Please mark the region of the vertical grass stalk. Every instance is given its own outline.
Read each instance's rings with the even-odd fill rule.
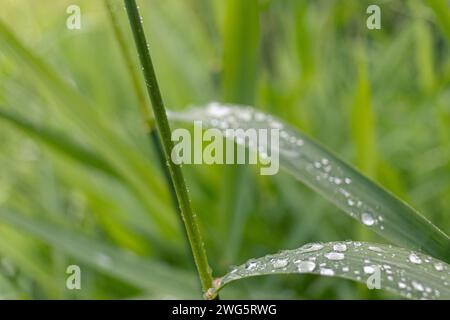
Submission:
[[[113,33],[119,48],[132,84],[138,103],[140,112],[143,119],[145,132],[148,137],[157,157],[165,179],[167,183],[173,204],[179,214],[181,227],[183,229],[181,218],[181,214],[177,196],[173,185],[171,181],[170,173],[167,166],[163,148],[157,132],[155,126],[153,115],[151,113],[151,107],[146,99],[144,90],[141,86],[137,70],[130,53],[124,36],[120,27],[119,20],[111,3],[111,0],[103,0],[109,17],[113,31]]]
[[[166,158],[173,185],[179,202],[180,211],[188,237],[194,259],[198,272],[203,291],[206,293],[208,289],[212,287],[212,279],[211,270],[209,266],[204,245],[196,217],[192,210],[184,178],[182,173],[181,166],[176,164],[170,160],[170,155],[173,145],[171,138],[171,131],[166,112],[157,81],[150,54],[142,23],[142,19],[137,6],[135,0],[124,0],[125,5],[140,61],[142,67],[148,93],[151,101],[156,124]]]

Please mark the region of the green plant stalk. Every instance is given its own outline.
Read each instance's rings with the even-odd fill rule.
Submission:
[[[171,181],[170,173],[166,165],[166,161],[163,148],[159,139],[155,126],[154,118],[151,112],[151,108],[146,99],[145,94],[141,86],[138,73],[136,71],[135,65],[131,56],[124,36],[120,27],[119,20],[115,13],[115,12],[110,0],[103,0],[109,17],[113,31],[114,36],[117,42],[134,90],[137,98],[140,112],[144,122],[144,129],[146,134],[149,138],[157,157],[169,190],[174,207],[178,210],[179,216],[181,216],[180,207],[174,186]]]
[[[126,65],[126,68],[129,75],[137,98],[140,111],[144,121],[145,129],[146,133],[150,135],[154,130],[154,120],[149,107],[147,103],[144,91],[142,90],[138,74],[135,69],[135,64],[134,66],[133,60],[130,54],[123,34],[120,29],[119,21],[115,13],[110,0],[104,0],[105,7],[109,17],[115,38],[119,47],[121,54]],[[163,158],[165,156],[162,154]]]
[[[173,185],[179,202],[181,214],[188,237],[192,252],[204,294],[212,287],[212,276],[202,238],[198,225],[197,218],[192,209],[181,167],[170,160],[170,155],[173,145],[171,138],[171,131],[164,105],[157,81],[151,58],[140,15],[135,0],[124,0],[125,5],[140,61],[142,67],[148,93],[151,101],[156,124],[166,158]]]

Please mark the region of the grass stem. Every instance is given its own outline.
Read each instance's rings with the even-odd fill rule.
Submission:
[[[104,0],[105,5],[113,31],[114,36],[119,48],[132,84],[138,103],[140,112],[144,122],[144,129],[155,152],[168,187],[173,204],[180,217],[180,225],[183,231],[183,223],[181,220],[181,214],[177,196],[171,180],[170,173],[167,166],[163,148],[157,132],[155,126],[154,118],[151,112],[151,107],[147,100],[145,93],[140,83],[139,75],[134,62],[129,51],[125,37],[120,27],[119,19],[117,16],[116,11],[111,2],[111,0]],[[185,236],[187,238],[186,233]]]

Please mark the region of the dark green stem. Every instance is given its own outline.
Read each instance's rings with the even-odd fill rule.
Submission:
[[[179,214],[180,220],[180,227],[184,230],[182,225],[180,209],[175,189],[171,181],[170,173],[167,167],[164,152],[154,124],[154,119],[151,113],[151,107],[148,102],[140,82],[139,75],[130,53],[124,36],[120,27],[119,20],[111,3],[111,0],[104,0],[105,6],[110,19],[113,32],[119,48],[137,98],[139,107],[144,123],[145,132],[148,137],[157,157],[165,179],[168,186],[172,201]]]
[[[171,131],[166,112],[155,74],[148,46],[140,16],[135,0],[124,0],[125,5],[140,61],[142,67],[147,89],[152,105],[156,124],[166,158],[168,167],[174,188],[179,202],[181,214],[188,237],[195,263],[197,268],[203,291],[205,294],[212,286],[212,279],[211,270],[209,266],[201,234],[198,225],[196,216],[193,212],[187,190],[181,167],[170,160],[170,156],[173,145],[171,138]]]

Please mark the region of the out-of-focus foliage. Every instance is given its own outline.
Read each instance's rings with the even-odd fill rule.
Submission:
[[[161,171],[143,128],[136,97],[102,1],[6,0],[2,2],[0,36],[0,110],[17,121],[0,121],[0,297],[29,298],[129,298],[200,297],[194,269]],[[160,86],[167,106],[174,110],[213,100],[254,104],[305,131],[416,208],[448,234],[450,227],[450,44],[448,23],[449,1],[269,0],[264,1],[210,0],[139,0]],[[384,241],[341,214],[325,200],[285,174],[262,178],[255,170],[221,166],[184,166],[193,206],[200,219],[210,261],[216,275],[224,274],[229,264],[241,264],[250,257],[261,256],[282,248],[295,248],[306,242],[351,239]],[[232,285],[220,293],[226,298],[390,298],[385,292],[373,292],[347,281],[309,275],[257,278]],[[82,290],[66,290],[66,267],[72,263],[82,267]],[[366,29],[367,5],[376,3],[381,7],[382,30]],[[66,29],[67,7],[72,4],[81,6],[81,30]],[[121,1],[114,2],[132,53],[135,52]]]

